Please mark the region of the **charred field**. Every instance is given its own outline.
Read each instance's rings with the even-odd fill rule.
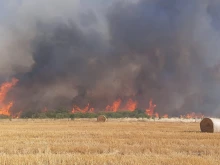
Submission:
[[[81,164],[90,164],[99,165],[107,164],[111,165],[118,164],[127,164],[172,165],[208,165],[216,165],[220,160],[220,155],[219,150],[220,144],[219,140],[220,134],[200,133],[199,122],[174,122],[170,120],[165,122],[124,120],[116,119],[103,123],[97,122],[91,119],[84,120],[80,119],[74,121],[65,119],[61,120],[43,119],[13,119],[12,121],[6,120],[0,120],[0,147],[0,164],[8,164],[12,165],[25,164],[45,165],[58,164],[66,165]]]

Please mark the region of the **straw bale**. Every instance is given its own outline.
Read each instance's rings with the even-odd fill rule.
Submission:
[[[97,122],[106,122],[107,118],[103,115],[101,115],[97,117]]]
[[[212,118],[205,118],[200,122],[200,126],[201,132],[206,132],[213,133],[220,132],[220,119]]]

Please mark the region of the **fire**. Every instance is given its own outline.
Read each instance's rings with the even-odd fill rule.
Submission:
[[[13,118],[20,118],[22,111],[18,111],[20,112],[13,114]]]
[[[13,102],[11,102],[5,105],[3,103],[0,109],[0,113],[1,115],[5,115],[10,116],[11,114],[10,115],[10,110],[13,105]]]
[[[86,107],[82,109],[75,105],[73,106],[72,113],[78,113],[76,112],[81,113],[85,113],[90,112],[90,113],[94,112],[94,108],[90,108],[90,104],[88,103]]]
[[[137,101],[130,98],[126,103],[125,106],[120,106],[124,104],[122,104],[122,101],[119,97],[118,99],[114,101],[111,105],[107,105],[105,109],[106,112],[116,112],[120,110],[127,110],[131,112],[135,111],[135,110],[137,107],[138,103]],[[170,116],[168,114],[164,114],[163,116],[156,112],[155,113],[156,104],[153,103],[153,99],[150,99],[149,103],[149,107],[147,108],[145,113],[149,116],[151,117],[160,118],[158,117],[167,118]],[[91,107],[89,103],[83,108],[78,107],[80,106],[75,105],[73,106],[72,113],[94,113],[95,109],[92,107]],[[200,113],[196,113],[192,112],[185,115],[181,115],[180,117],[183,118],[188,118],[186,119],[195,118],[202,118],[205,116]],[[10,108],[13,104],[9,104],[8,107],[9,110]],[[47,111],[46,106],[45,109],[42,111]],[[7,114],[6,111],[5,114]],[[6,107],[5,109],[7,109]]]
[[[17,79],[13,78],[11,82],[7,82],[3,83],[0,87],[0,102],[1,104],[4,100],[7,94],[12,87],[15,86],[18,81]]]
[[[125,109],[130,111],[133,112],[137,107],[137,101],[133,101],[132,99],[129,99],[125,107]]]
[[[106,108],[106,111],[117,112],[121,104],[121,99],[117,99],[119,100],[114,101],[111,107],[109,104]]]
[[[89,102],[86,107],[83,109],[81,109],[82,113],[84,113],[88,112],[89,108]]]
[[[5,99],[9,91],[17,84],[18,80],[18,79],[13,78],[10,82],[6,82],[0,85],[0,114],[9,116],[13,115],[14,118],[19,118],[21,111],[16,114],[11,114],[10,110],[15,102],[12,101],[8,103],[5,103]],[[82,109],[76,105],[73,106],[72,113],[77,113],[75,112],[84,113],[92,113],[96,110],[92,107],[91,107],[89,103]],[[153,99],[150,99],[149,103],[149,107],[146,110],[146,114],[151,117],[156,116],[154,117],[159,118],[159,113],[155,112],[156,104],[153,104]],[[107,105],[106,107],[106,111],[109,112],[117,112],[119,109],[121,105],[122,101],[119,97],[117,100],[112,103],[112,105]],[[136,110],[138,102],[134,100],[130,99],[128,99],[128,100],[124,107],[122,107],[122,110],[128,110],[132,112]],[[205,116],[200,113],[196,113],[192,112],[185,115],[182,115],[179,117],[184,118],[190,119],[193,118],[202,118]],[[43,110],[42,108],[42,112],[47,112],[48,110],[46,106]],[[164,117],[162,118],[168,118],[168,114],[166,114],[162,116]]]
[[[115,112],[117,112],[119,109],[122,101],[120,98],[118,99],[117,100],[113,102],[112,106],[108,105],[107,107],[106,105],[106,111]],[[125,107],[122,108],[122,110],[128,110],[132,112],[137,108],[137,101],[131,100],[133,99],[129,99],[126,104]]]
[[[94,110],[94,108],[90,108],[88,112],[93,113],[94,113],[95,108]]]
[[[184,116],[184,117],[188,119],[197,118],[204,118],[204,115],[200,114],[202,113],[197,113],[193,112],[191,113],[189,113]]]
[[[3,83],[0,87],[0,114],[9,116],[11,115],[10,110],[14,103],[12,102],[10,102],[7,104],[4,103],[5,99],[5,98],[7,95],[7,94],[13,86],[15,86],[18,81],[18,79],[13,78],[11,82],[7,82]]]
[[[40,111],[45,113],[46,112],[48,112],[48,108],[46,107],[45,107]]]
[[[156,108],[156,104],[153,104],[153,100],[151,99],[150,98],[149,107],[150,108],[146,109],[146,114],[151,117],[152,117],[154,113],[154,109]]]
[[[159,118],[159,113],[156,112],[155,115],[156,118]]]
[[[168,114],[165,114],[164,116],[163,114],[163,118],[168,118]]]

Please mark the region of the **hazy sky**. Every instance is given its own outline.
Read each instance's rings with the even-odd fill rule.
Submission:
[[[22,0],[0,0],[0,20],[8,19],[6,18],[10,15],[8,14],[13,14],[13,12],[18,5],[21,4]]]
[[[2,0],[1,2],[0,0],[0,16],[1,20],[5,15],[7,10],[6,4],[6,0]]]
[[[23,2],[27,3],[28,1],[24,0],[0,0],[0,21],[9,19],[9,16],[15,14],[15,13],[19,8],[22,4]],[[71,2],[78,1],[81,3],[81,4],[92,7],[93,6],[99,7],[100,6],[110,4],[116,0],[107,0],[109,1],[101,0],[91,0],[93,1],[87,0],[74,0]],[[38,4],[40,4],[38,0],[31,0],[30,2]],[[45,6],[48,2],[50,1],[45,1]],[[59,1],[54,1],[55,3]]]

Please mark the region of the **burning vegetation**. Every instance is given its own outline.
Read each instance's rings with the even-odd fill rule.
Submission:
[[[119,116],[116,115],[115,117],[153,117],[157,118],[161,117],[164,118],[168,118],[168,115],[166,115],[160,116],[158,112],[155,112],[156,104],[153,103],[153,99],[150,99],[149,104],[149,106],[144,113],[144,111],[141,112],[137,110],[138,106],[138,102],[137,101],[132,99],[128,99],[128,100],[124,106],[122,106],[122,99],[116,99],[111,105],[107,105],[105,109],[106,110],[101,113],[107,113],[108,117],[110,113],[110,116],[110,117],[114,117],[114,115],[111,115],[111,113],[115,113],[119,112]],[[0,88],[0,115],[9,116],[13,117],[14,118],[19,118],[21,115],[23,111],[19,111],[18,113],[14,113],[10,111],[13,106],[13,101],[6,103],[5,102],[5,98],[6,98],[9,91],[17,84],[18,80],[18,79],[13,78],[10,82],[6,82],[1,85]],[[95,108],[91,107],[89,103],[83,108],[78,107],[80,106],[74,105],[73,106],[73,110],[72,108],[71,114],[81,114],[92,113],[95,114],[89,117],[95,117],[98,115],[103,116],[96,112],[95,113]],[[191,113],[184,116],[182,115],[179,117],[184,118],[203,118],[204,116],[200,114],[201,115],[199,115],[195,113]],[[39,115],[40,113],[45,114],[51,113],[49,112],[47,107],[44,107],[38,114]],[[41,117],[36,114],[37,113],[32,113],[32,115],[30,116],[25,116],[25,115],[22,117]],[[61,113],[61,115],[64,111],[60,110],[57,114]],[[69,113],[68,109],[65,113]],[[131,114],[127,113],[125,112],[131,112]],[[54,113],[56,114],[56,115],[52,117],[56,117],[57,113]],[[72,117],[68,115],[67,115],[66,117]]]
[[[3,115],[10,116],[12,115],[10,111],[10,110],[12,107],[14,102],[13,101],[6,103],[5,104],[5,99],[7,95],[8,92],[15,86],[18,81],[17,79],[13,78],[10,82],[6,82],[1,85],[0,88],[0,114]]]
[[[102,3],[92,2],[63,0],[62,2],[49,0],[43,1],[28,1],[22,1],[9,6],[17,6],[8,11],[9,18],[4,21],[0,21],[0,40],[1,60],[0,81],[1,85],[0,94],[0,111],[2,115],[18,116],[24,114],[48,113],[60,109],[64,109],[72,114],[89,114],[101,112],[112,113],[123,113],[127,111],[134,115],[139,110],[147,116],[159,118],[165,118],[182,115],[183,118],[195,118],[209,115],[220,116],[220,85],[219,58],[220,28],[219,22],[220,10],[220,1],[207,0],[204,4],[199,1],[165,0],[140,0],[136,1],[130,0],[111,0]],[[11,82],[6,81],[14,77]]]

